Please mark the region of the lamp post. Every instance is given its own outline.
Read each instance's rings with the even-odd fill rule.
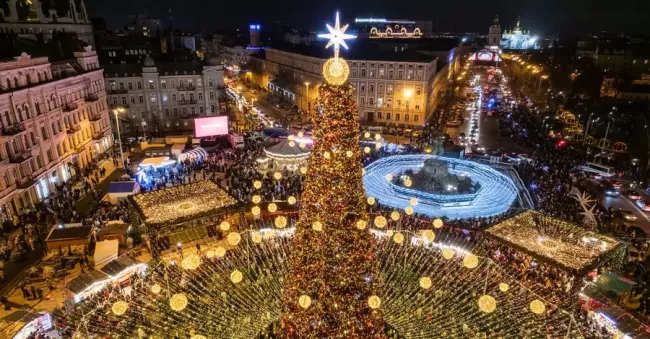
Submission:
[[[307,111],[308,115],[310,113],[309,98],[309,88],[310,82],[304,82],[304,83],[306,87],[306,92],[305,96],[307,104]]]
[[[540,77],[538,85],[537,93],[538,95],[541,87],[541,84],[542,80],[546,80],[548,77],[548,75],[544,75],[540,76]]]
[[[119,107],[111,111],[114,113],[116,122],[119,145],[120,154],[122,167],[125,168],[124,161],[121,139],[120,127],[119,118],[119,113],[125,112],[125,108]]]

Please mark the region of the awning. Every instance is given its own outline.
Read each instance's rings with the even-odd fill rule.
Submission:
[[[144,264],[133,258],[126,255],[124,255],[113,260],[100,269],[109,276],[114,279],[118,277],[121,273],[133,267],[137,266],[144,265]]]
[[[68,290],[76,294],[82,293],[94,285],[100,283],[104,283],[110,281],[110,277],[105,273],[101,271],[91,271],[82,274],[70,281],[67,285]]]

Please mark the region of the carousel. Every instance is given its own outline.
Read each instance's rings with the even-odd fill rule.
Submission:
[[[304,166],[311,151],[306,142],[295,140],[292,135],[289,138],[272,145],[265,147],[264,151],[266,155],[266,159],[259,159],[258,162],[262,170],[270,168],[278,169],[297,170],[302,166]]]

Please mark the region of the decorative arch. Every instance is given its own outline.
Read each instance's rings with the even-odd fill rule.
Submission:
[[[403,27],[402,27],[400,31],[402,34],[406,34],[407,33],[407,29]]]
[[[596,140],[593,136],[587,136],[584,140],[586,144],[592,145],[596,144],[597,141]]]
[[[420,28],[417,28],[417,26],[414,30],[414,34],[417,35],[422,35]]]
[[[603,138],[603,139],[598,140],[598,146],[602,148],[609,148],[611,144],[611,141],[607,139]]]
[[[386,30],[386,34],[389,35],[391,35],[393,32],[392,28],[388,27]]]
[[[378,33],[378,29],[376,27],[372,27],[370,31],[370,34],[373,35],[377,35]]]
[[[616,142],[612,147],[612,149],[616,152],[625,152],[627,149],[627,145],[623,142]]]

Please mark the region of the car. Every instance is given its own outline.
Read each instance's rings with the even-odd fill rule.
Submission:
[[[614,212],[614,217],[622,219],[629,221],[633,221],[637,220],[637,217],[632,211],[620,209]]]
[[[641,210],[646,211],[650,211],[650,202],[644,199],[640,199],[636,201],[636,204]]]
[[[460,120],[451,120],[453,121],[448,121],[446,124],[447,127],[459,127],[461,125],[462,121]]]
[[[621,195],[620,190],[617,189],[610,184],[605,184],[604,187],[604,191],[605,195],[613,197],[617,197]]]
[[[630,199],[634,200],[638,200],[642,198],[641,194],[637,192],[634,190],[626,190],[624,195]]]
[[[601,175],[598,173],[590,173],[589,176],[590,179],[594,180],[598,180],[602,179],[602,175]]]
[[[610,183],[614,188],[619,189],[623,187],[623,184],[618,181],[614,180],[611,180]]]

